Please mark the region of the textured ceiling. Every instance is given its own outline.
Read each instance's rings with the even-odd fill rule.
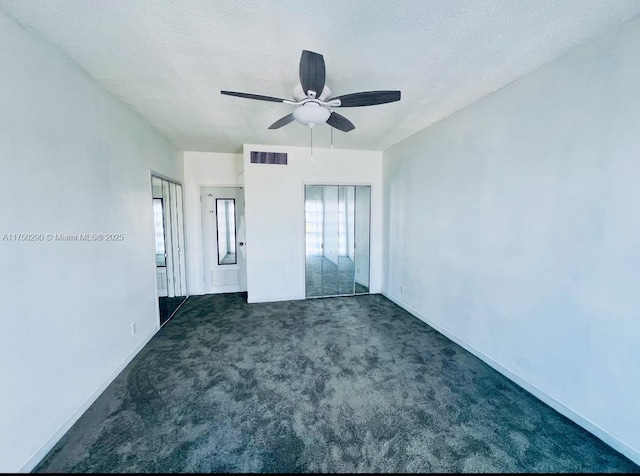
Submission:
[[[334,130],[335,147],[383,150],[494,91],[579,44],[640,14],[640,0],[318,0],[0,0],[0,8],[29,30],[35,30],[65,52],[101,84],[134,109],[183,150],[239,152],[243,143],[309,145],[309,130],[295,121],[279,130],[267,130],[269,124],[292,111],[292,106],[220,95],[222,89],[289,98],[298,81],[298,62],[303,48],[324,54],[328,84],[334,96],[366,90],[401,89],[402,101],[390,104],[337,110],[357,126],[349,134]],[[329,146],[330,127],[323,123],[314,129],[314,145]]]

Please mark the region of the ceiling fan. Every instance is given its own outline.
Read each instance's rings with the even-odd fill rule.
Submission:
[[[358,92],[331,98],[331,92],[324,82],[326,77],[324,59],[322,55],[311,51],[303,50],[300,60],[299,71],[300,83],[293,90],[293,100],[261,95],[239,92],[222,90],[221,94],[244,98],[283,103],[297,107],[293,112],[281,118],[272,124],[268,129],[277,129],[295,120],[312,128],[319,123],[325,122],[332,127],[345,132],[355,129],[354,125],[348,119],[331,109],[341,107],[356,107],[376,105],[399,101],[401,96],[401,92],[392,90]]]

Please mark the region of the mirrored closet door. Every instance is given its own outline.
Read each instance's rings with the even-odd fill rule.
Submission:
[[[164,325],[173,315],[180,305],[185,301],[187,296],[186,283],[186,271],[184,249],[184,236],[182,190],[182,186],[178,183],[156,176],[152,176],[152,192],[155,234],[156,278],[160,319],[160,326]]]
[[[337,185],[305,185],[305,197],[306,297],[338,296],[369,293],[370,208],[371,186]]]

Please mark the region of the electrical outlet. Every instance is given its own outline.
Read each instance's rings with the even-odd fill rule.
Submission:
[[[136,322],[132,322],[131,325],[131,334],[134,335],[136,334],[137,329]]]
[[[400,294],[403,295],[404,295],[404,286],[400,286]]]

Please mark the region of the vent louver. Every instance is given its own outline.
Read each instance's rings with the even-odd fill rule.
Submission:
[[[287,153],[266,152],[256,151],[251,151],[250,163],[255,164],[287,165]]]

